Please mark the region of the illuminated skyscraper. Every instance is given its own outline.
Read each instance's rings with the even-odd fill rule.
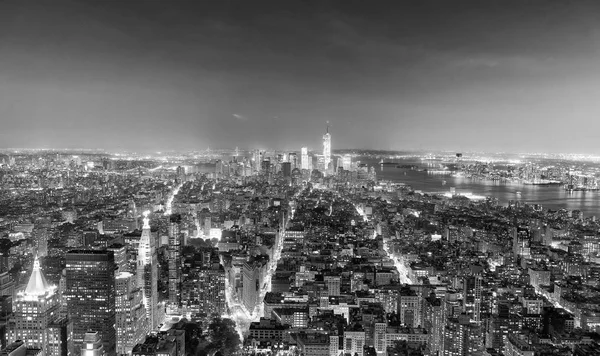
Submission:
[[[51,354],[47,348],[47,345],[51,344],[50,325],[58,318],[59,304],[58,296],[56,292],[56,287],[49,284],[46,280],[40,269],[40,265],[37,255],[34,260],[33,270],[25,289],[17,292],[15,301],[13,305],[14,319],[14,326],[11,341],[20,340],[24,341],[27,347],[32,347],[41,348],[47,354]]]
[[[429,349],[431,350],[431,354],[436,355],[441,351],[444,340],[444,336],[445,318],[443,305],[441,299],[437,298],[433,292],[429,297],[424,299],[424,310],[423,317],[424,315],[423,325],[425,329],[429,331],[430,336],[429,343]]]
[[[67,300],[67,307],[69,318],[73,323],[73,338],[74,354],[79,355],[84,342],[85,335],[89,332],[98,332],[100,336],[107,355],[112,356],[116,354],[115,305],[115,268],[114,255],[112,251],[87,250],[72,250],[66,254],[66,285],[65,296]]]
[[[480,336],[480,327],[476,324],[471,322],[469,317],[465,315],[460,315],[459,318],[447,318],[444,330],[444,337],[442,347],[443,351],[441,354],[450,356],[473,355],[483,351],[482,339]]]
[[[261,158],[260,152],[258,149],[254,149],[252,153],[252,164],[255,172],[260,170],[260,166]]]
[[[115,261],[116,267],[117,265],[118,272],[129,272],[129,262],[127,254],[127,250],[126,246],[119,244],[113,244],[106,249],[112,251],[114,255]]]
[[[253,163],[255,172],[259,172],[263,170],[263,161],[265,160],[266,156],[266,152],[261,150],[256,149],[254,150],[253,151],[252,159]]]
[[[298,164],[298,158],[296,153],[294,152],[290,152],[288,156],[288,160],[291,164],[291,168],[293,169],[297,168]]]
[[[530,256],[530,246],[531,236],[529,229],[525,227],[512,227],[511,232],[513,240],[513,252],[515,257],[524,256]]]
[[[147,323],[145,307],[142,301],[142,292],[137,283],[136,276],[128,272],[119,272],[115,278],[116,292],[115,305],[116,311],[117,355],[129,355],[136,344],[142,342],[147,332]]]
[[[329,132],[329,125],[328,123],[326,133],[323,137],[323,154],[325,171],[327,172],[329,168],[329,165],[331,161],[331,135]]]
[[[226,276],[224,268],[219,263],[213,265],[209,268],[203,269],[198,271],[198,289],[199,311],[203,314],[210,315],[214,313],[221,315],[225,314],[227,312],[227,308],[225,296],[225,282]]]
[[[470,316],[475,323],[479,323],[481,319],[482,289],[482,277],[479,275],[464,277],[463,282],[463,312]]]
[[[157,267],[158,263],[157,258],[157,254],[154,240],[151,234],[151,229],[148,216],[149,212],[144,212],[142,235],[139,242],[137,268],[137,276],[138,286],[143,290],[143,300],[146,311],[149,326],[151,330],[158,325],[157,311],[158,297],[157,282],[158,274]]]
[[[264,278],[266,271],[267,264],[262,261],[255,261],[251,262],[245,262],[242,268],[242,279],[243,283],[242,290],[242,303],[251,314],[253,312],[259,301],[259,297],[262,286],[264,282]]]
[[[311,168],[309,168],[309,163],[308,148],[306,147],[302,147],[301,150],[301,169],[307,170]]]
[[[343,169],[347,171],[351,171],[352,169],[352,158],[350,155],[346,155],[342,157],[342,165]]]
[[[177,214],[172,214],[169,219],[169,225],[168,234],[169,238],[168,243],[168,265],[169,281],[168,285],[169,289],[169,305],[168,305],[170,312],[177,313],[180,307],[181,301],[181,240],[182,238],[180,230],[181,219],[181,215]]]

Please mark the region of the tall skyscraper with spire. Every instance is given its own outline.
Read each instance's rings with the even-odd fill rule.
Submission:
[[[36,254],[33,265],[33,270],[25,288],[17,292],[15,301],[13,305],[14,319],[14,328],[12,334],[11,341],[22,340],[27,347],[33,347],[40,348],[49,354],[47,346],[51,344],[52,332],[51,326],[58,317],[59,307],[59,300],[56,291],[56,286],[50,285],[47,281],[40,268],[40,263]]]
[[[326,133],[323,137],[323,149],[324,167],[326,173],[329,169],[329,165],[331,161],[331,135],[329,132],[329,123],[327,123],[327,126]]]
[[[154,329],[158,324],[157,316],[158,294],[157,285],[158,273],[157,268],[158,264],[156,248],[154,240],[151,234],[151,229],[148,216],[149,212],[144,212],[142,233],[139,243],[137,262],[137,274],[138,286],[143,290],[143,300],[146,311],[150,329]]]

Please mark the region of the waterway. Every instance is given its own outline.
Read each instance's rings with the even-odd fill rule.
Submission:
[[[511,200],[525,202],[531,204],[540,204],[543,208],[556,210],[560,209],[579,210],[583,212],[586,217],[593,216],[600,217],[600,191],[581,191],[569,192],[564,190],[562,186],[558,185],[543,186],[537,185],[527,185],[515,182],[505,182],[432,174],[418,169],[439,168],[439,163],[409,159],[393,160],[400,165],[414,165],[420,167],[416,170],[399,168],[393,165],[389,166],[381,166],[377,160],[362,157],[358,159],[369,166],[375,167],[378,179],[388,180],[409,185],[414,189],[429,193],[448,192],[453,186],[457,193],[472,193],[478,195],[489,196],[498,199],[499,203],[505,205]]]

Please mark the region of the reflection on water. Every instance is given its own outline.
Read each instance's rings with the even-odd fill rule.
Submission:
[[[376,168],[378,178],[407,184],[416,190],[420,190],[424,192],[447,192],[451,187],[455,187],[458,193],[470,192],[479,195],[491,196],[497,198],[501,204],[506,204],[510,200],[516,200],[533,204],[539,204],[548,209],[557,209],[580,210],[587,216],[600,216],[600,191],[577,191],[571,192],[565,191],[561,185],[546,186],[526,185],[518,183],[475,179],[445,175],[429,174],[423,171],[399,168],[392,166],[381,166],[376,159],[364,159],[360,161]],[[438,163],[427,162],[423,164],[419,161],[413,160],[399,160],[398,165],[416,165],[422,168],[435,169],[441,168]]]

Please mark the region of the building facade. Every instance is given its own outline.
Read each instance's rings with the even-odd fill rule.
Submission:
[[[115,305],[115,268],[114,255],[112,251],[85,250],[72,250],[66,254],[66,287],[65,294],[69,319],[73,321],[73,341],[75,354],[79,354],[83,343],[84,337],[87,332],[98,332],[102,340],[106,354],[111,356],[116,354]]]
[[[17,292],[13,307],[14,327],[10,336],[11,341],[22,340],[27,347],[33,347],[42,349],[48,355],[61,355],[53,349],[49,349],[48,345],[54,344],[53,330],[52,325],[59,317],[59,301],[56,286],[50,285],[47,281],[40,268],[40,264],[37,255],[34,260],[33,269],[28,282],[24,289]]]
[[[158,262],[155,241],[151,234],[151,229],[148,216],[149,212],[144,212],[142,234],[140,240],[138,249],[137,274],[138,286],[142,289],[143,300],[150,329],[155,328],[158,324],[157,306],[158,304],[158,289],[157,285],[158,273]]]
[[[128,272],[121,272],[115,277],[116,293],[115,301],[116,323],[116,331],[117,337],[116,346],[118,355],[129,355],[136,344],[142,342],[148,330],[145,308],[143,302],[141,289],[138,287],[136,276]]]

